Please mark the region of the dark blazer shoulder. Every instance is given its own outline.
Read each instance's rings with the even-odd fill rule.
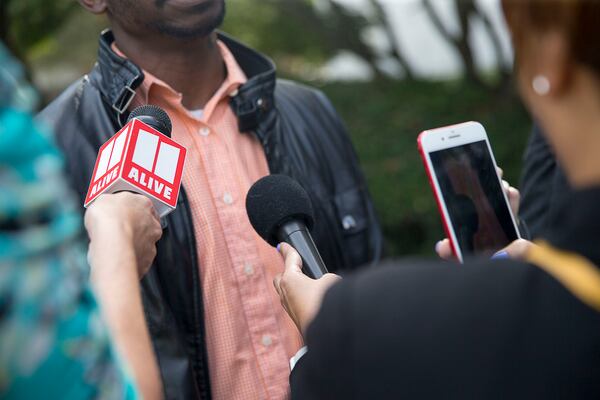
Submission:
[[[521,203],[519,213],[520,218],[526,222],[531,238],[541,237],[551,226],[551,222],[558,211],[564,207],[569,195],[572,191],[565,174],[558,162],[552,149],[540,127],[536,125],[532,131],[523,158],[523,167],[520,185],[521,195]]]
[[[321,91],[311,86],[292,80],[282,78],[278,78],[276,81],[275,94],[288,94],[294,97],[310,96],[314,96],[321,92]]]
[[[39,120],[53,128],[59,126],[67,120],[72,119],[73,113],[77,112],[79,108],[82,94],[88,78],[83,76],[71,84],[53,100],[40,111],[37,116]]]
[[[341,121],[338,116],[337,112],[329,99],[323,91],[314,87],[295,81],[284,79],[278,79],[275,91],[275,97],[278,104],[283,101],[285,104],[293,106],[298,109],[311,110],[311,112],[316,109],[319,115],[323,115],[328,118],[332,118],[337,123]]]
[[[365,182],[359,167],[359,161],[345,125],[328,97],[321,90],[294,81],[284,80],[278,80],[275,93],[275,100],[281,122],[286,132],[293,133],[296,146],[310,149],[305,152],[306,156],[314,158],[314,165],[319,165],[319,173],[329,170],[338,177],[331,182],[337,186],[336,191],[341,192],[352,189],[358,182],[361,187],[366,188]],[[352,179],[339,178],[345,174],[352,177]],[[334,165],[335,171],[331,170]]]
[[[76,190],[80,197],[84,198],[89,182],[98,150],[102,143],[115,133],[116,126],[112,122],[98,89],[93,83],[89,75],[85,75],[73,83],[39,113],[37,119],[43,124],[50,128],[57,144],[66,159],[66,171],[72,187]]]

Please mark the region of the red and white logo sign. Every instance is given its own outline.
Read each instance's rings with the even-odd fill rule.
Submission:
[[[83,206],[87,207],[100,193],[112,193],[125,190],[135,192],[146,195],[151,198],[160,216],[164,216],[175,209],[179,193],[186,153],[186,149],[171,139],[139,120],[133,119],[100,148],[89,189]]]

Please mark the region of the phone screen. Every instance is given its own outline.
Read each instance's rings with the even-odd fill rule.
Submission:
[[[497,175],[486,141],[483,140],[451,148],[430,152],[430,157],[450,218],[458,243],[464,258],[477,254],[489,256],[507,245],[518,237],[506,202]]]

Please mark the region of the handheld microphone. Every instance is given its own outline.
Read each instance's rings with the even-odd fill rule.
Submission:
[[[149,104],[137,107],[129,114],[127,121],[128,123],[135,118],[152,127],[167,137],[171,137],[172,125],[169,115],[161,107]]]
[[[134,109],[123,128],[102,145],[99,152],[84,205],[86,209],[101,193],[114,193],[120,191],[129,191],[141,194],[151,199],[160,217],[165,216],[176,208],[187,149],[170,138],[172,126],[168,114],[158,106],[146,105]]]
[[[305,274],[311,278],[318,279],[328,272],[312,238],[309,231],[314,223],[312,204],[306,192],[295,180],[283,175],[269,175],[257,181],[249,190],[246,200],[246,209],[252,226],[259,235],[273,247],[282,242],[286,242],[296,249],[302,258],[303,265],[302,269]]]

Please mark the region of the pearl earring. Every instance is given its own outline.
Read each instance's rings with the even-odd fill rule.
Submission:
[[[546,76],[542,75],[536,75],[532,81],[532,85],[534,92],[540,96],[544,96],[548,94],[549,93],[551,89],[551,85],[549,80]]]

